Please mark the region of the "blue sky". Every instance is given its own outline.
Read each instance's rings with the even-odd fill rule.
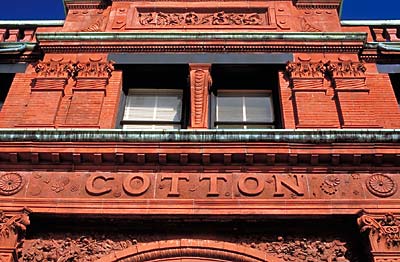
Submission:
[[[62,0],[1,0],[0,9],[0,20],[56,20],[64,18],[64,10]],[[346,20],[353,19],[363,20],[372,19],[395,19],[400,20],[400,0],[344,0],[343,4],[342,19]]]

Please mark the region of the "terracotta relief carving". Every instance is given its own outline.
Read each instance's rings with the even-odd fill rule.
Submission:
[[[343,61],[333,62],[328,62],[327,67],[328,71],[332,73],[334,78],[337,77],[363,77],[365,76],[366,68],[363,62],[354,62],[351,60],[341,60]]]
[[[203,25],[211,25],[215,26],[222,25],[252,25],[250,26],[259,25],[263,25],[265,22],[263,18],[260,14],[256,13],[227,13],[223,11],[207,14],[203,14],[194,12],[176,13],[154,12],[140,12],[138,15],[140,24],[145,26],[149,25],[168,26],[180,26]]]
[[[15,211],[10,214],[5,211],[0,210],[0,255],[4,262],[15,262],[16,260],[17,249],[21,246],[27,227],[30,223],[29,216],[30,210],[25,208],[16,212]]]
[[[318,62],[302,61],[298,62],[289,62],[286,67],[286,69],[288,73],[291,78],[323,78],[326,71],[326,67],[322,61]]]
[[[208,111],[207,113],[208,105],[208,98],[209,88],[212,83],[210,72],[211,65],[191,65],[190,77],[191,93],[191,102],[192,112],[194,112],[191,116],[191,128],[207,128],[208,124]]]
[[[25,241],[19,261],[24,262],[55,261],[63,262],[70,261],[80,261],[84,262],[95,261],[113,252],[131,248],[136,246],[139,250],[141,244],[156,244],[157,242],[170,244],[164,246],[173,248],[174,237],[169,236],[163,237],[155,234],[147,235],[131,235],[121,234],[108,236],[97,234],[92,234],[81,236],[68,234],[67,237],[54,234],[50,234],[46,239],[34,239]],[[233,246],[238,243],[238,247],[248,248],[264,253],[266,257],[271,258],[271,261],[310,262],[332,261],[341,262],[349,262],[352,256],[349,251],[347,243],[336,239],[328,240],[300,238],[298,237],[286,239],[280,235],[275,241],[265,237],[253,236],[251,238],[241,237],[222,237],[222,240],[226,241],[227,246]],[[177,243],[184,245],[184,241],[191,243],[195,243],[204,241],[213,244],[215,240],[185,239],[178,238]],[[234,261],[244,261],[237,257]],[[189,253],[190,247],[185,247]],[[191,255],[195,256],[196,252]],[[151,256],[151,252],[147,255]],[[175,254],[179,256],[183,254]]]
[[[388,197],[393,195],[397,190],[397,185],[395,181],[390,177],[386,175],[382,174],[376,174],[369,177],[366,182],[367,189],[373,194],[379,197]]]
[[[372,251],[382,251],[399,250],[400,246],[400,222],[397,217],[390,213],[388,213],[381,217],[367,215],[363,215],[357,219],[361,232],[369,232],[370,239],[371,243]]]
[[[96,60],[89,59],[89,61],[87,62],[79,62],[74,65],[74,77],[94,77],[96,78],[101,77],[108,78],[112,75],[111,74],[114,69],[113,63],[111,61],[109,62],[103,62]]]
[[[338,191],[338,187],[340,183],[340,179],[338,177],[331,175],[326,177],[320,187],[323,192],[329,195],[333,195],[334,194]]]
[[[67,78],[71,76],[74,70],[73,66],[71,62],[62,62],[62,59],[58,61],[51,60],[46,62],[42,61],[38,63],[35,67],[35,71],[38,75],[38,77],[49,78]]]
[[[21,257],[18,261],[23,262],[31,262],[54,261],[60,262],[75,261],[87,262],[96,260],[112,252],[113,251],[125,249],[133,245],[131,240],[121,241],[115,241],[108,239],[94,239],[91,237],[82,236],[78,238],[74,238],[68,237],[61,240],[43,240],[39,239],[29,243],[23,248]]]
[[[247,244],[248,246],[259,249],[266,252],[275,254],[284,261],[297,262],[302,262],[306,261],[313,262],[327,261],[348,262],[347,255],[347,250],[346,243],[338,240],[329,241],[311,240],[304,238],[300,240],[287,240],[282,237],[278,237],[277,241],[266,243],[256,243]]]
[[[24,184],[24,182],[23,178],[20,174],[16,173],[5,173],[0,175],[0,195],[11,195],[15,194],[21,190]]]
[[[304,32],[321,32],[321,30],[315,26],[309,23],[306,18],[302,17],[300,21],[301,29]]]

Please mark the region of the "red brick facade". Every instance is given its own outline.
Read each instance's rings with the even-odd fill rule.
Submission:
[[[9,89],[0,113],[0,261],[268,261],[334,261],[341,262],[372,261],[400,261],[400,168],[400,121],[398,71],[400,60],[396,25],[339,22],[340,0],[252,1],[181,1],[65,0],[67,15],[64,23],[0,24],[0,89]],[[229,118],[238,110],[234,105],[223,111],[223,99],[241,98],[240,120]],[[252,122],[248,119],[258,102],[269,108],[265,113]],[[131,101],[139,116],[127,118],[126,108]],[[167,111],[157,111],[160,103],[176,103]],[[137,97],[150,100],[142,107],[136,105]],[[168,118],[170,110],[177,110],[180,117]],[[144,119],[153,100],[150,120]],[[140,126],[137,130],[120,129]]]

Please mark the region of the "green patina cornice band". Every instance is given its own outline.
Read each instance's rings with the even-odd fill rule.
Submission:
[[[278,40],[293,41],[320,41],[324,42],[335,41],[343,41],[347,42],[354,41],[360,41],[365,42],[367,38],[367,33],[345,32],[320,33],[310,32],[240,32],[172,32],[120,32],[116,33],[110,32],[55,32],[49,33],[37,33],[36,36],[39,41],[123,41],[148,40],[156,40],[160,41],[165,40],[221,40],[241,41],[243,40],[256,41],[274,41]]]
[[[314,130],[271,129],[263,130],[165,130],[155,131],[153,130],[131,131],[116,129],[46,129],[0,129],[0,142],[140,142],[191,142],[195,143],[214,142],[273,142],[327,144],[332,143],[394,143],[400,145],[400,129],[365,129],[343,130],[338,129]]]

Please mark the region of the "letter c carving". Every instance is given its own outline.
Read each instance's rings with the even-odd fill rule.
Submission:
[[[95,188],[94,185],[95,181],[98,180],[102,180],[105,182],[109,180],[114,180],[114,176],[111,174],[103,174],[101,175],[91,175],[88,179],[85,186],[86,190],[89,194],[97,196],[105,194],[111,191],[112,189],[111,187]]]
[[[125,191],[127,193],[134,196],[142,195],[143,194],[149,189],[151,181],[150,180],[149,176],[143,175],[145,174],[130,174],[124,179],[123,184],[123,188]],[[136,188],[133,188],[131,184],[132,181],[136,179],[141,180],[141,184],[140,187]]]

